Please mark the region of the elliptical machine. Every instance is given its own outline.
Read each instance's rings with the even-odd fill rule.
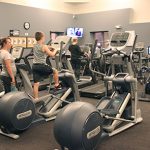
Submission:
[[[36,123],[48,121],[56,118],[57,113],[61,110],[64,101],[67,104],[72,102],[73,101],[79,100],[79,94],[74,75],[71,71],[65,70],[61,70],[59,74],[60,80],[66,80],[68,81],[63,84],[67,85],[63,89],[54,94],[51,94],[45,95],[39,98],[39,102],[37,104],[33,102],[32,91],[33,90],[28,75],[28,73],[24,64],[18,64],[18,70],[20,74],[24,87],[25,92],[15,91],[17,92],[11,92],[3,96],[0,100],[0,134],[16,139],[19,138],[19,133],[24,131],[30,127],[31,125]],[[62,40],[56,43],[60,48],[60,52],[61,54],[61,49],[70,39],[70,38],[63,40],[64,38],[63,37],[59,38]],[[18,57],[17,58],[21,57],[22,52],[18,50],[24,50],[22,49],[13,49],[14,51],[14,55]],[[61,45],[61,41],[62,41],[63,41],[63,45]]]
[[[112,62],[112,76],[104,76],[104,81],[111,81],[113,86],[113,94],[109,97],[103,97],[98,103],[96,107],[88,103],[84,102],[75,102],[68,105],[64,108],[62,110],[57,116],[54,126],[54,134],[57,141],[61,146],[63,150],[67,148],[70,150],[94,150],[98,144],[103,138],[107,136],[109,137],[117,134],[139,123],[143,120],[141,116],[141,112],[138,107],[137,90],[137,80],[134,76],[132,69],[132,61],[131,57],[132,53],[132,49],[134,46],[136,40],[136,36],[132,36],[130,32],[117,32],[112,34],[110,46],[111,46],[111,52],[113,53],[111,62]],[[115,65],[122,64],[127,70],[127,72],[114,74]],[[131,41],[134,41],[131,46]]]

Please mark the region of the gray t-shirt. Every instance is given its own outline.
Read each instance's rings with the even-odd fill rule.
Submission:
[[[42,46],[44,45],[35,44],[34,47],[33,51],[34,53],[34,57],[33,61],[34,65],[35,63],[46,64],[46,60],[47,54],[42,51]]]
[[[2,64],[2,70],[0,74],[4,76],[8,76],[9,78],[8,70],[7,72],[6,66],[4,62],[4,60],[9,60],[7,59],[11,60],[11,65],[14,76],[16,76],[16,66],[14,61],[15,59],[13,57],[8,51],[1,49],[0,52],[0,60]]]

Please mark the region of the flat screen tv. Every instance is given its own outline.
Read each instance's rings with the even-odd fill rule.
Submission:
[[[72,28],[67,28],[67,36],[74,37],[83,37],[83,28],[78,28],[70,27]]]

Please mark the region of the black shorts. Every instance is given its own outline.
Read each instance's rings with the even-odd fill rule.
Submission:
[[[54,70],[55,69],[51,68],[51,66],[43,64],[33,64],[32,69],[33,73],[33,77],[34,83],[40,82],[41,81],[46,78],[51,74],[52,74]]]

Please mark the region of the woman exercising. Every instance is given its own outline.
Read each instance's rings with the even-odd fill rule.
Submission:
[[[16,84],[15,80],[16,72],[16,67],[15,63],[14,59],[15,60],[11,54],[9,53],[9,49],[10,50],[12,46],[11,41],[11,39],[7,37],[8,38],[4,38],[0,40],[0,46],[1,48],[0,53],[0,57],[2,65],[2,70],[0,74],[0,77],[3,83],[5,91],[5,93],[11,92],[11,85],[15,86]]]
[[[36,100],[38,100],[38,94],[39,84],[43,79],[43,75],[44,77],[48,76],[53,73],[53,76],[55,84],[55,89],[60,91],[61,87],[59,83],[58,72],[55,68],[53,68],[47,64],[46,65],[46,60],[47,56],[52,56],[53,58],[57,52],[57,50],[52,48],[53,47],[49,47],[43,43],[45,43],[45,34],[42,32],[36,32],[35,34],[35,38],[37,42],[38,43],[34,45],[33,53],[34,53],[33,65],[32,68],[33,72],[34,86],[33,90],[34,94],[35,101]]]

